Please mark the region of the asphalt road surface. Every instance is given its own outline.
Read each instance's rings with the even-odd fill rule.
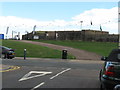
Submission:
[[[21,67],[10,71],[3,72],[2,75],[2,85],[3,87],[1,88],[25,88],[29,90],[35,90],[39,88],[99,88],[100,86],[99,77],[99,73],[101,66],[102,68],[103,62],[101,61],[79,60],[57,60],[53,59],[55,60],[2,60],[2,64],[5,65]]]

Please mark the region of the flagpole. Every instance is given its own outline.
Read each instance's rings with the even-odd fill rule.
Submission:
[[[100,23],[100,29],[102,32],[102,28]]]
[[[81,25],[81,31],[82,29],[82,25],[83,21],[80,21]]]
[[[92,19],[90,23],[91,24],[90,27],[91,31],[92,29]]]
[[[118,35],[119,39],[118,49],[120,49],[120,33],[118,34],[119,36]]]
[[[36,25],[34,25],[33,30],[33,36],[35,33]]]

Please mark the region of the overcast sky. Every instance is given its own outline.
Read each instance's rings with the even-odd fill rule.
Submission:
[[[0,33],[6,34],[6,30],[9,25],[8,37],[11,37],[12,35],[12,31],[20,32],[22,34],[20,35],[25,34],[25,31],[31,32],[32,31],[34,26],[36,25],[36,29],[34,30],[38,31],[40,30],[43,31],[48,31],[55,30],[53,31],[63,30],[67,31],[68,30],[78,30],[85,29],[100,30],[100,24],[101,26],[103,31],[109,31],[109,33],[113,34],[117,34],[118,32],[118,2],[1,2],[0,5],[2,14],[0,16]],[[80,22],[80,21],[83,21],[82,26]],[[92,26],[91,24],[92,21]]]

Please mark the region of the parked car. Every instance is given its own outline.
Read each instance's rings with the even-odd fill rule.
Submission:
[[[5,58],[4,59],[6,58],[11,59],[15,57],[15,54],[14,49],[9,48],[4,46],[0,46],[0,54],[1,58]]]
[[[112,50],[112,51],[109,55],[108,57],[103,57],[100,59],[105,61],[103,67],[100,71],[99,77],[101,85],[101,90],[113,90],[113,89],[116,85],[120,84],[120,49],[116,49]]]

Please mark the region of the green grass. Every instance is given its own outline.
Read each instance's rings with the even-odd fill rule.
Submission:
[[[19,57],[23,57],[24,48],[28,49],[27,50],[27,57],[31,57],[44,58],[61,58],[61,54],[62,52],[58,50],[50,49],[52,48],[45,47],[38,45],[31,44],[20,42],[15,41],[11,40],[2,40],[2,45],[8,47],[15,49],[16,56]],[[70,59],[74,59],[75,57],[71,55],[68,55],[69,60]]]
[[[94,52],[102,56],[106,56],[110,53],[112,49],[118,48],[118,43],[110,42],[94,42],[80,41],[66,41],[52,40],[35,40],[33,41],[38,41],[48,43],[52,43],[53,44],[67,46],[80,49],[92,52]]]

